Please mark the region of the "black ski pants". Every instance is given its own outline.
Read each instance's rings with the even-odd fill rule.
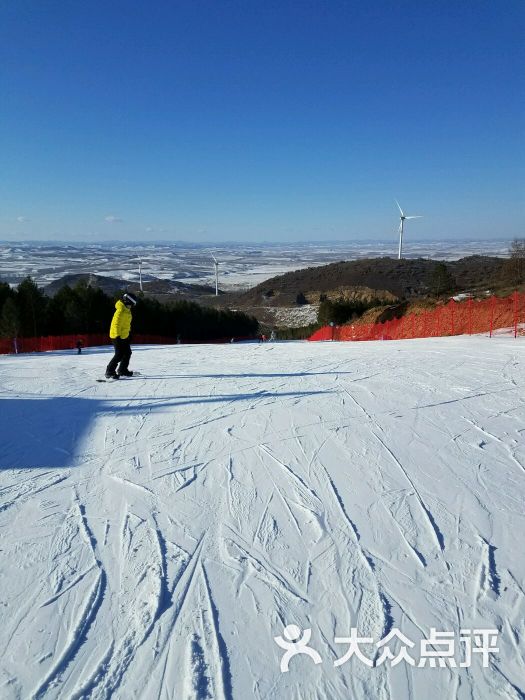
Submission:
[[[117,367],[119,372],[127,370],[132,353],[129,338],[124,339],[118,338],[112,339],[115,351],[114,355],[107,367],[106,373],[112,374],[116,371]]]

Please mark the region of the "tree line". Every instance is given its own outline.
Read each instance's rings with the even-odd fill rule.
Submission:
[[[109,327],[115,308],[116,297],[109,296],[100,289],[82,282],[74,287],[64,286],[52,297],[47,297],[31,278],[27,277],[14,289],[8,284],[0,282],[0,336],[9,338],[98,333],[109,333]],[[240,312],[218,310],[201,306],[195,302],[183,301],[161,303],[157,300],[139,295],[137,306],[133,310],[132,332],[178,338],[183,341],[252,336],[258,332],[258,323],[256,319]]]

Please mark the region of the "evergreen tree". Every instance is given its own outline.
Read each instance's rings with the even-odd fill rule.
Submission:
[[[57,292],[53,298],[49,301],[47,309],[47,329],[50,335],[64,335],[82,332],[87,332],[85,326],[85,314],[80,300],[76,292],[70,287],[66,285]]]
[[[363,314],[366,309],[378,304],[380,302],[375,301],[371,303],[358,300],[346,300],[342,299],[335,301],[327,299],[320,303],[318,313],[318,322],[322,325],[326,325],[332,322],[337,325],[343,324]]]
[[[35,337],[40,335],[44,332],[45,314],[47,303],[46,299],[43,293],[31,278],[29,276],[19,284],[16,295],[17,303],[20,314],[20,319],[21,323],[20,334],[26,337]]]
[[[50,299],[47,306],[46,321],[46,330],[48,335],[62,335],[67,334],[65,315],[65,311],[66,301],[71,291],[70,287],[66,286],[58,291],[53,298]]]
[[[0,332],[3,337],[12,338],[17,338],[20,334],[21,322],[19,309],[15,299],[9,296],[3,305],[0,320]]]
[[[86,322],[84,332],[89,333],[99,333],[107,331],[107,319],[111,317],[114,309],[114,305],[109,297],[99,288],[88,286],[80,295],[81,302],[84,304],[85,316]]]
[[[456,288],[456,284],[454,278],[450,272],[447,265],[443,262],[439,262],[435,266],[430,279],[430,289],[433,295],[438,296],[453,292]]]
[[[9,284],[0,282],[0,314],[1,314],[3,306],[7,299],[15,296],[14,292],[11,288]]]

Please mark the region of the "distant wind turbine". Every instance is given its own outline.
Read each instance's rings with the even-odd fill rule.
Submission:
[[[422,218],[422,216],[406,216],[400,206],[396,199],[395,201],[397,205],[400,212],[399,238],[399,246],[398,259],[402,258],[403,235],[404,227],[404,221],[406,220],[413,219]]]
[[[139,262],[139,281],[140,291],[143,292],[142,275],[142,259],[140,259]]]
[[[215,294],[217,297],[219,293],[218,290],[218,270],[219,262],[218,262],[213,254],[211,254],[214,262],[215,272]]]

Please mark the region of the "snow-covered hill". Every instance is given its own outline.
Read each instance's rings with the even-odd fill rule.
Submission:
[[[107,698],[348,699],[520,698],[525,690],[525,568],[523,543],[525,482],[525,347],[521,340],[477,337],[373,343],[297,343],[135,348],[131,366],[144,375],[115,383],[96,383],[108,359],[108,349],[91,349],[79,357],[68,352],[0,358],[0,696],[4,698]],[[424,643],[434,632],[449,632],[455,646],[445,668],[418,667],[423,652],[446,648]],[[293,656],[287,673],[279,669],[285,645],[297,630],[311,629],[309,647],[319,654]],[[364,657],[334,665],[350,648],[339,639],[358,636],[372,640],[359,646]],[[397,655],[396,629],[405,636],[407,658],[384,660],[385,645]],[[478,652],[484,643],[476,629],[497,630],[497,638],[484,640],[500,651]]]

